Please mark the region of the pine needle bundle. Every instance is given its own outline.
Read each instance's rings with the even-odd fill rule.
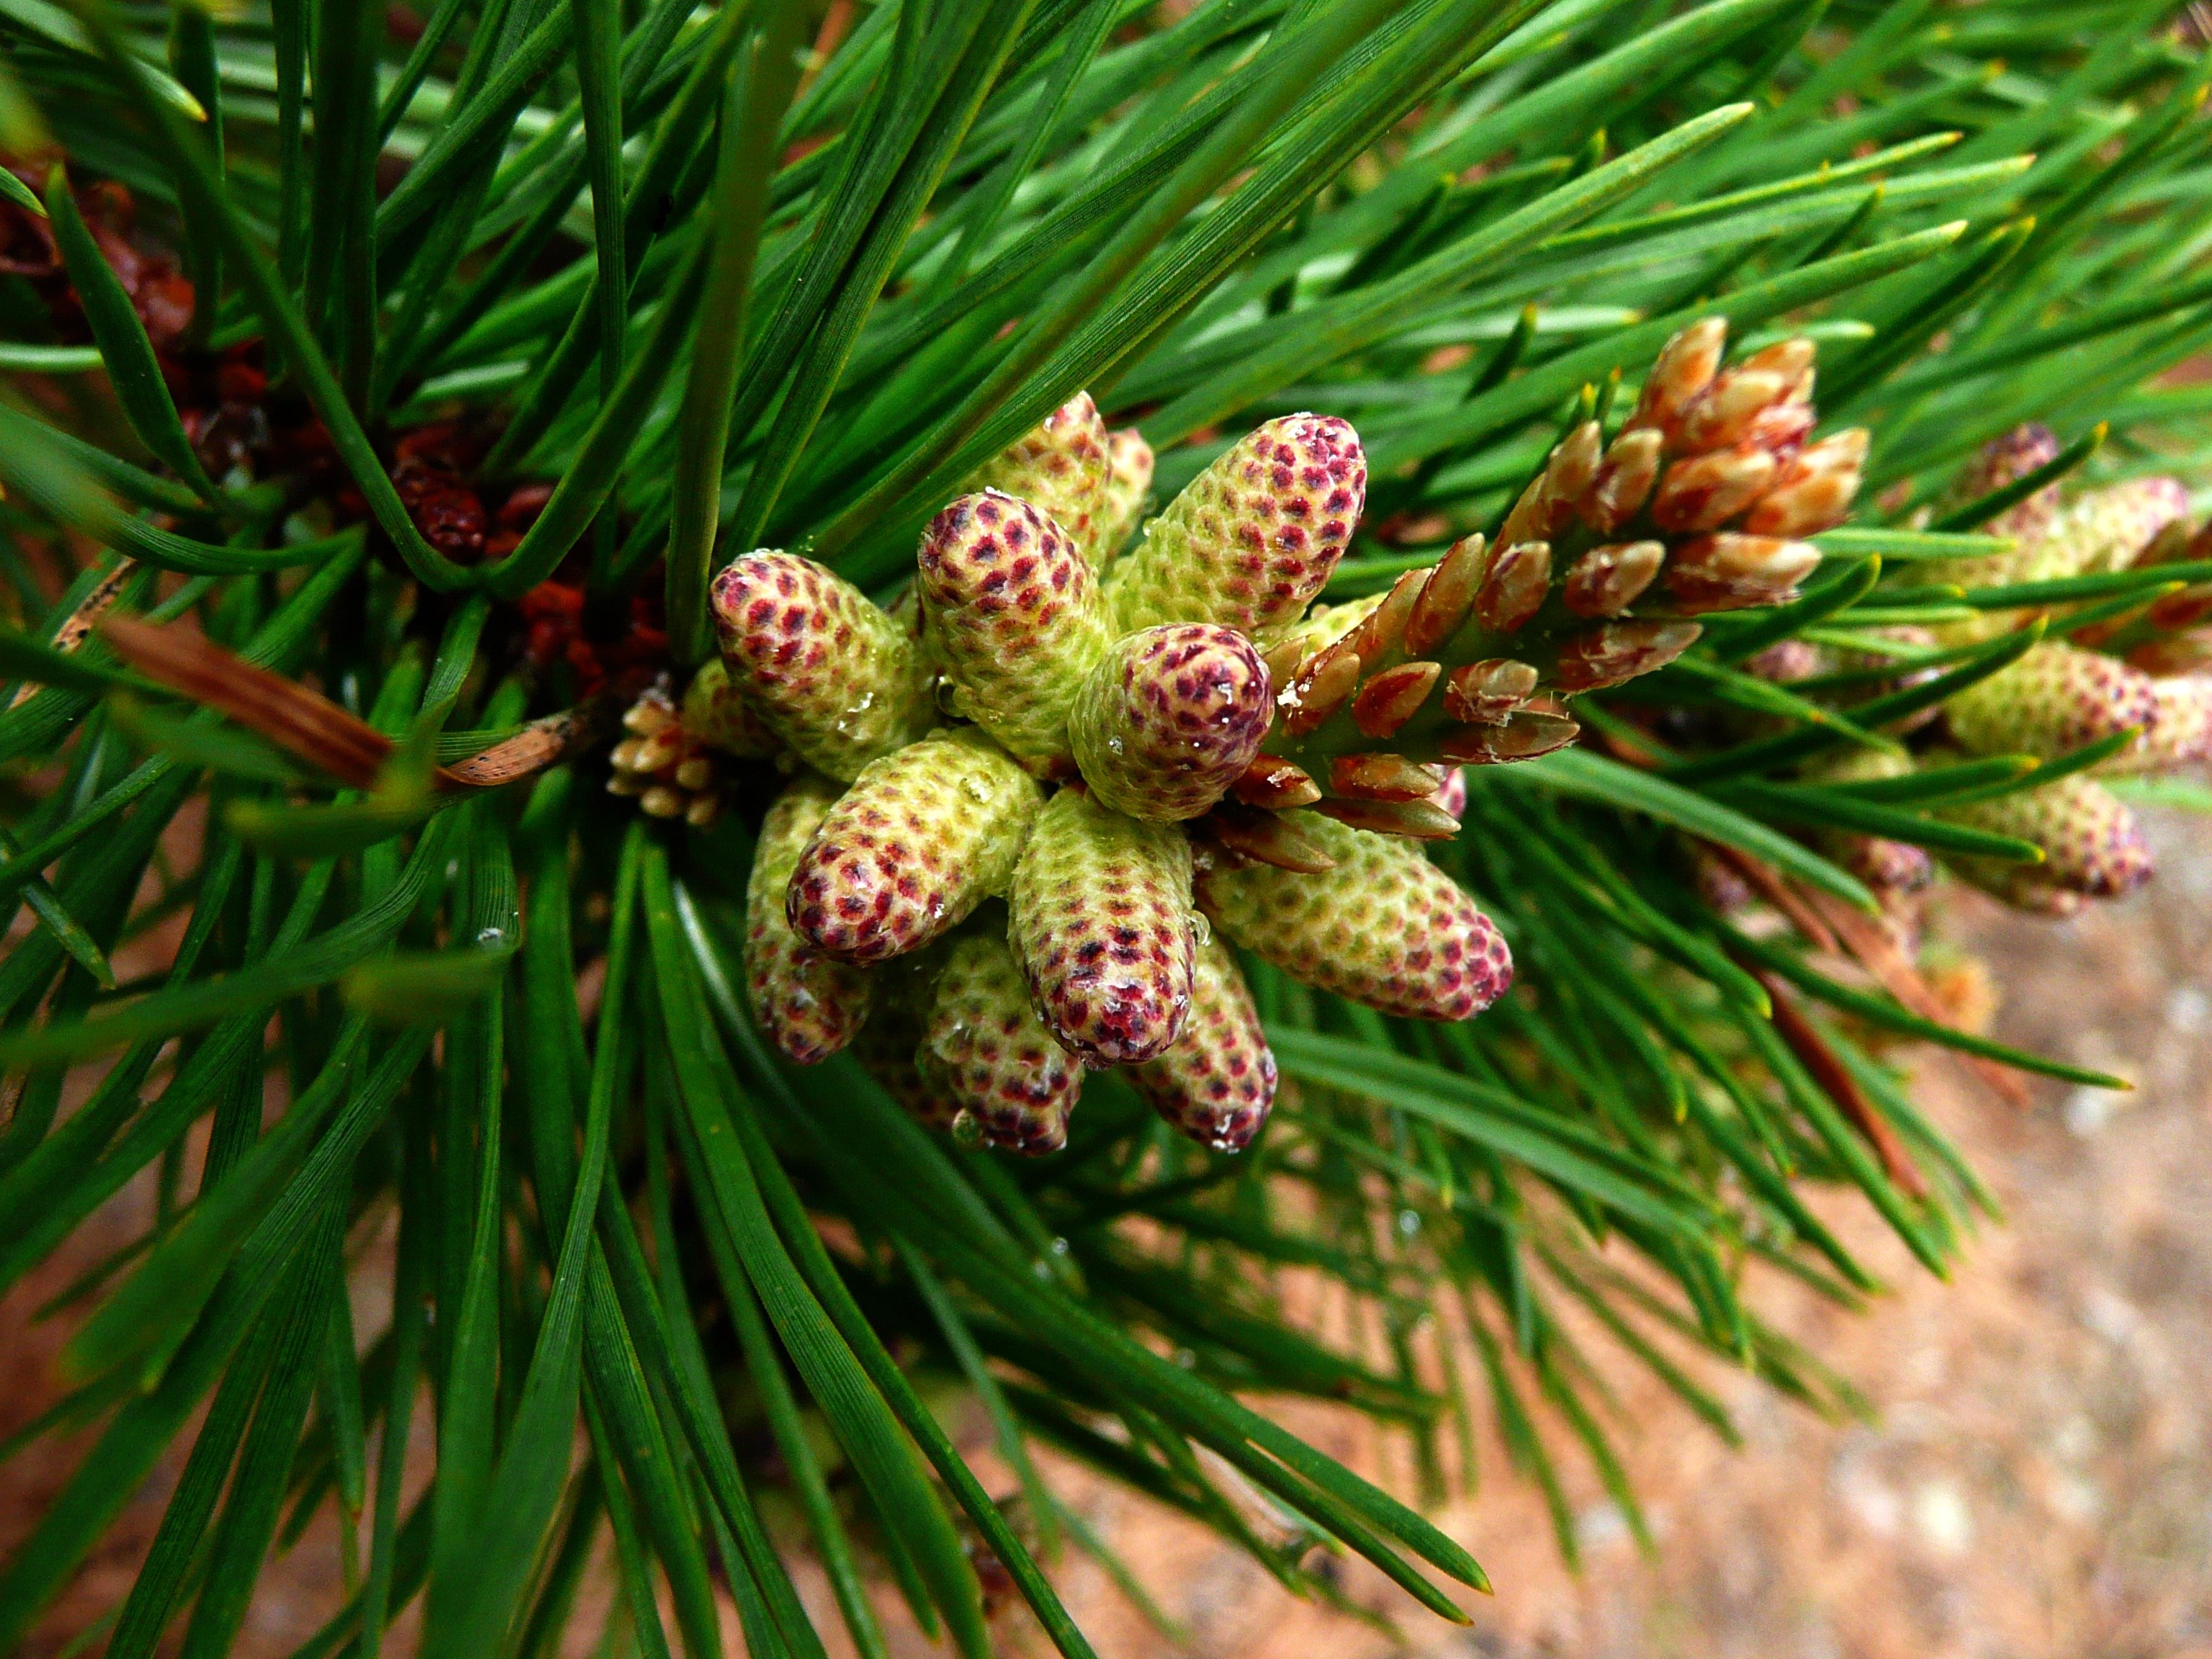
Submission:
[[[112,1656],[230,1651],[268,1560],[334,1511],[345,1594],[305,1656],[378,1653],[413,1606],[426,1656],[538,1655],[568,1638],[579,1583],[611,1539],[611,1651],[820,1655],[790,1564],[818,1560],[852,1649],[880,1656],[890,1605],[966,1656],[1011,1643],[1018,1605],[1062,1654],[1091,1652],[1053,1588],[1064,1551],[1113,1558],[1038,1470],[1043,1445],[1215,1528],[1294,1590],[1336,1596],[1322,1554],[1358,1555],[1445,1619],[1483,1569],[1421,1511],[1471,1471],[1486,1413],[1573,1547],[1561,1462],[1585,1461],[1641,1534],[1588,1333],[1731,1435],[1710,1367],[1741,1366],[1816,1411],[1862,1403],[1755,1305],[1771,1272],[1854,1306],[1878,1287],[1818,1194],[1850,1188],[1941,1274],[1991,1200],[1915,1097],[1906,1043],[1949,1047],[1993,1082],[2115,1079],[1962,1030],[1916,966],[1926,890],[1948,878],[2063,914],[2149,878],[2130,803],[2212,799],[2178,773],[2212,756],[2212,542],[2193,523],[2212,395],[2171,370],[2212,346],[2212,63],[2195,21],[2139,0],[255,0],[238,9],[0,3],[1,639],[1,884],[19,912],[0,959],[0,1291],[41,1276],[125,1191],[151,1194],[125,1243],[65,1286],[67,1388],[1,1452],[76,1431],[90,1450],[0,1575],[0,1650],[23,1643],[159,1463],[182,1467],[143,1565],[97,1635]],[[1335,1401],[1413,1445],[1422,1491],[1386,1492],[1274,1422],[1282,1395]],[[1289,1290],[1316,1280],[1356,1304],[1372,1342],[1325,1340]],[[960,1422],[981,1423],[1005,1482],[969,1468]]]

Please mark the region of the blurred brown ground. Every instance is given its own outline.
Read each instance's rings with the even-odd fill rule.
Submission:
[[[1860,1318],[1771,1287],[1761,1305],[1856,1382],[1881,1413],[1875,1427],[1826,1425],[1735,1376],[1716,1379],[1747,1442],[1732,1453],[1636,1370],[1616,1366],[1628,1463],[1656,1534],[1656,1553],[1642,1557],[1592,1477],[1570,1472],[1585,1568],[1577,1577],[1560,1565],[1541,1504],[1487,1443],[1482,1489],[1441,1517],[1482,1559],[1498,1588],[1465,1631],[1427,1619],[1360,1564],[1343,1570],[1346,1592],[1396,1619],[1396,1634],[1293,1601],[1236,1552],[1121,1492],[1069,1474],[1065,1490],[1188,1632],[1180,1645],[1155,1633],[1089,1562],[1071,1554],[1057,1577],[1103,1658],[1292,1659],[1744,1656],[1815,1659],[2212,1659],[2212,826],[2159,814],[2160,878],[2138,896],[2063,925],[2027,921],[1970,897],[1952,906],[1945,933],[1986,957],[2006,989],[1997,1035],[2141,1079],[2127,1096],[2045,1086],[2026,1113],[2003,1105],[1948,1061],[1926,1066],[1926,1098],[2006,1206],[2009,1224],[1985,1230],[1947,1287],[1914,1268],[1857,1204],[1836,1202],[1828,1213],[1894,1288]],[[329,1530],[320,1525],[265,1581],[240,1650],[256,1659],[288,1651],[320,1622],[337,1589]],[[25,1316],[77,1267],[62,1263],[0,1305],[0,1436],[49,1400],[58,1330]],[[29,1652],[52,1655],[122,1596],[158,1517],[174,1459],[44,1626]],[[0,1552],[14,1547],[59,1487],[77,1451],[36,1449],[0,1470]],[[1288,1407],[1277,1413],[1328,1449],[1407,1488],[1405,1458],[1333,1413]],[[1049,1651],[1013,1614],[1008,1650]],[[588,1615],[568,1651],[587,1651],[599,1626]],[[804,1583],[809,1601],[834,1623],[817,1583]]]

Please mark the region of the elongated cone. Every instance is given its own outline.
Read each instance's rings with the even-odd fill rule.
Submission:
[[[1082,391],[1048,416],[1042,424],[977,471],[966,487],[969,492],[994,490],[1030,503],[1060,527],[1081,557],[1093,561],[1110,483],[1109,436],[1091,394]]]
[[[1081,1089],[1083,1068],[1054,1039],[1035,1012],[1024,976],[1003,938],[982,933],[954,940],[934,981],[916,1060],[922,1076],[946,1102],[971,1114],[986,1143],[1030,1155],[1056,1152],[1066,1143],[1067,1120]]]
[[[1085,678],[1069,719],[1074,757],[1091,790],[1104,805],[1133,817],[1162,822],[1194,818],[1212,809],[1250,764],[1267,731],[1273,708],[1270,677],[1256,650],[1243,635],[1210,624],[1191,623],[1147,629],[1119,640]]]
[[[1107,648],[1109,634],[1104,606],[1088,564],[1054,522],[1032,505],[994,491],[960,497],[934,517],[921,538],[918,559],[920,587],[930,639],[953,689],[953,711],[975,720],[1036,775],[1055,778],[1072,771],[1066,718],[1084,676]]]
[[[711,605],[729,680],[777,737],[808,764],[830,776],[850,781],[866,763],[919,738],[939,719],[911,633],[842,578],[811,560],[765,550],[737,558],[714,579]]]
[[[1215,461],[1149,524],[1140,542],[1109,568],[1105,585],[1121,633],[1176,622],[1211,622],[1250,635],[1296,617],[1327,582],[1346,546],[1364,503],[1367,470],[1358,436],[1347,422],[1303,413],[1267,422]]]
[[[1962,747],[1978,754],[2027,753],[2048,760],[2124,730],[2149,728],[2159,713],[2155,684],[2148,676],[2118,659],[2060,642],[2038,644],[2015,663],[1948,699],[1943,708],[1952,736]]]
[[[960,923],[987,897],[1004,892],[1042,799],[1038,785],[981,733],[965,728],[939,731],[869,765],[830,811],[800,857],[789,884],[787,906],[793,929],[818,948],[851,963],[877,963],[909,952]]]
[[[1048,800],[1024,849],[1009,890],[1009,942],[1022,965],[1038,1012],[1064,1046],[1091,1065],[1109,1066],[1146,1060],[1164,1052],[1182,1031],[1190,1006],[1193,949],[1189,844],[1179,828],[1140,822],[1111,811],[1085,791],[1067,787]]]
[[[2085,493],[2069,507],[2049,534],[2034,545],[2020,579],[2038,580],[2115,571],[2132,567],[2169,526],[2186,520],[2190,494],[2179,479],[2153,475]]]
[[[815,1064],[850,1044],[869,1015],[872,986],[868,971],[824,955],[793,930],[787,915],[786,896],[800,855],[841,793],[837,785],[806,774],[791,783],[770,806],[763,820],[747,886],[745,966],[748,999],[755,1020],[783,1054],[798,1064]]]
[[[1960,823],[2030,841],[2043,848],[2046,860],[2041,866],[2022,866],[1966,857],[1952,861],[1961,875],[2002,897],[2033,899],[2034,889],[2051,889],[2090,897],[2116,897],[2147,882],[2154,871],[2152,853],[2133,811],[2099,784],[2076,773],[2038,788],[2022,790],[1990,800],[1937,807],[1940,815]]]
[[[1129,1079],[1164,1119],[1183,1133],[1214,1151],[1235,1152],[1249,1146],[1266,1121],[1277,1088],[1277,1069],[1234,953],[1220,938],[1210,935],[1196,951],[1190,1017],[1182,1035],[1164,1054],[1130,1069]]]
[[[681,704],[682,724],[702,744],[737,757],[760,758],[773,755],[781,746],[774,732],[744,699],[730,679],[727,665],[718,659],[702,666],[687,689]]]
[[[2212,759],[2212,674],[2185,674],[2153,680],[2154,704],[2152,722],[2142,742],[2102,763],[2097,770],[2106,775],[2154,775]]]
[[[1314,812],[1290,815],[1337,862],[1326,873],[1300,874],[1263,865],[1218,866],[1200,877],[1197,896],[1208,916],[1231,939],[1302,981],[1386,1012],[1434,1020],[1460,1020],[1486,1009],[1510,984],[1513,966],[1504,940],[1468,895],[1410,842],[1340,824]]]

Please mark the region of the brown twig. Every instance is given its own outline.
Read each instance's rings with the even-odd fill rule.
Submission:
[[[1839,952],[1837,937],[1824,921],[1771,866],[1736,848],[1720,842],[1707,841],[1699,843],[1705,850],[1735,872],[1760,896],[1785,915],[1813,946],[1833,955]]]
[[[210,707],[350,788],[371,788],[396,747],[390,738],[308,688],[258,666],[198,635],[178,629],[156,627],[131,617],[110,616],[98,624],[117,654],[149,678],[196,702]],[[606,699],[593,699],[579,707],[541,718],[507,739],[466,759],[434,769],[434,784],[444,792],[465,792],[502,787],[541,772],[606,736],[612,727]]]

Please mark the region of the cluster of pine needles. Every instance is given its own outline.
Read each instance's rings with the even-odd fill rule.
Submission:
[[[1549,1498],[1565,1550],[1582,1464],[1644,1535],[1605,1370],[1640,1364],[1724,1437],[1717,1369],[1746,1368],[1814,1411],[1859,1410],[1849,1385],[1759,1316],[1756,1291],[1784,1274],[1850,1305],[1878,1289],[1818,1190],[1853,1188],[1940,1274],[1990,1200],[1911,1093],[1911,1043],[1947,1043],[1999,1078],[2106,1079],[1953,1029],[1823,836],[1871,834],[1961,856],[2034,855],[1887,793],[1810,785],[1801,769],[2002,670],[2043,635],[2124,620],[2212,568],[2174,562],[2022,586],[1916,580],[2003,550],[1983,528],[2039,488],[2202,472],[2212,389],[2166,372],[2212,344],[2212,53],[2172,0],[440,0],[426,14],[370,0],[0,0],[2,634],[0,891],[19,912],[0,963],[0,1291],[46,1285],[71,1336],[64,1392],[3,1447],[76,1434],[83,1459],[0,1572],[0,1650],[16,1650],[159,1467],[179,1471],[130,1593],[76,1644],[210,1659],[238,1643],[264,1565],[334,1510],[345,1594],[298,1658],[378,1654],[411,1603],[431,1659],[555,1651],[596,1562],[618,1580],[603,1651],[663,1655],[821,1656],[788,1564],[817,1560],[854,1651],[882,1656],[887,1605],[977,1656],[1029,1613],[1063,1654],[1091,1652],[1053,1589],[1054,1563],[1080,1552],[1146,1595],[1037,1465],[1045,1445],[1216,1528],[1295,1590],[1338,1598],[1328,1555],[1360,1556],[1440,1615],[1482,1570],[1418,1507],[1472,1481],[1483,1419]],[[1511,941],[1516,987],[1479,1019],[1437,1026],[1381,1016],[1246,963],[1284,1085],[1265,1134],[1233,1158],[1182,1141],[1103,1073],[1051,1158],[1010,1160],[917,1124],[848,1059],[788,1066],[748,1021],[739,954],[745,874],[772,771],[735,766],[711,827],[650,820],[605,787],[611,709],[711,657],[708,577],[745,549],[788,547],[884,592],[962,481],[1082,388],[1152,445],[1164,501],[1260,420],[1313,408],[1354,422],[1371,468],[1367,515],[1325,599],[1371,594],[1502,517],[1565,431],[1621,408],[1669,336],[1723,315],[1741,350],[1795,333],[1819,341],[1822,421],[1872,429],[1865,493],[1799,599],[1718,618],[1665,671],[1577,701],[1577,748],[1470,773],[1463,832],[1433,850]],[[1879,668],[1783,685],[1745,665],[1792,639],[1875,654],[1896,630],[2064,603],[2072,611],[1932,653],[1937,674],[1867,702]],[[1410,1444],[1423,1490],[1386,1492],[1270,1420],[1285,1395],[1334,1401]],[[2058,434],[2057,459],[1978,500],[1953,484],[1980,446],[2032,420]],[[1316,1281],[1358,1306],[1362,1342],[1331,1345],[1290,1311]],[[1692,872],[1721,860],[1784,922],[1762,928],[1707,903]],[[64,1285],[44,1266],[128,1206],[125,1241]],[[994,1455],[980,1477],[952,1437],[972,1424]]]

